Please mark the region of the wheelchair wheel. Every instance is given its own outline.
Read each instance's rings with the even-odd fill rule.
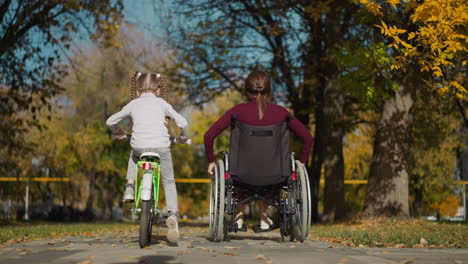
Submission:
[[[295,218],[295,224],[293,228],[295,238],[302,243],[309,233],[311,221],[311,213],[310,192],[310,188],[309,184],[307,171],[304,165],[298,161],[296,161],[296,165],[298,170],[298,176],[297,180],[295,184],[295,190],[297,209],[298,209]]]
[[[211,180],[211,188],[210,195],[211,193],[210,202],[210,227],[209,231],[210,233],[210,237],[215,241],[222,241],[224,238],[224,207],[225,193],[224,164],[222,160],[218,160],[217,164],[215,168],[215,173]]]

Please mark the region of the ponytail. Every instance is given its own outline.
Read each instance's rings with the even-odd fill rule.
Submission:
[[[262,120],[264,116],[264,114],[268,104],[268,102],[264,94],[258,93],[256,97],[256,102],[258,111],[259,119]]]
[[[250,73],[247,78],[245,84],[245,93],[249,100],[253,100],[255,97],[257,106],[259,118],[260,120],[263,119],[268,104],[271,100],[272,96],[271,84],[269,76],[266,72],[259,71],[255,71]]]

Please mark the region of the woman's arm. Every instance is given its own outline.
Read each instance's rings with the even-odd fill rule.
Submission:
[[[293,117],[292,118],[289,122],[288,126],[294,133],[296,135],[301,139],[302,143],[302,147],[300,155],[300,161],[305,164],[308,160],[313,142],[313,138],[309,131],[308,130],[297,118]]]
[[[231,124],[231,117],[235,112],[235,107],[228,111],[211,126],[205,134],[204,136],[204,140],[205,150],[207,157],[209,163],[213,163],[215,160],[213,149],[213,147],[214,139]]]

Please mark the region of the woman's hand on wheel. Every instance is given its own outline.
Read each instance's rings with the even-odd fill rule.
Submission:
[[[211,175],[213,175],[215,166],[215,162],[210,162],[212,163],[209,163],[208,169],[208,173]]]

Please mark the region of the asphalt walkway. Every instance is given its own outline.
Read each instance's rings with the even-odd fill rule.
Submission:
[[[293,242],[280,242],[280,236],[278,232],[255,234],[251,231],[231,235],[231,242],[211,242],[207,237],[208,228],[204,226],[181,226],[182,237],[177,245],[170,245],[165,238],[165,230],[161,229],[154,232],[151,246],[140,250],[138,243],[138,229],[103,233],[99,234],[85,234],[81,236],[63,237],[51,239],[0,245],[0,264],[14,264],[41,263],[52,264],[65,263],[69,264],[144,263],[162,263],[167,264],[186,263],[221,264],[240,263],[244,264],[253,263],[259,264],[332,263],[352,264],[357,263],[387,264],[392,263],[406,264],[413,263],[452,263],[457,264],[468,263],[468,249],[388,248],[352,248],[340,245],[320,241],[309,238],[303,243]]]

